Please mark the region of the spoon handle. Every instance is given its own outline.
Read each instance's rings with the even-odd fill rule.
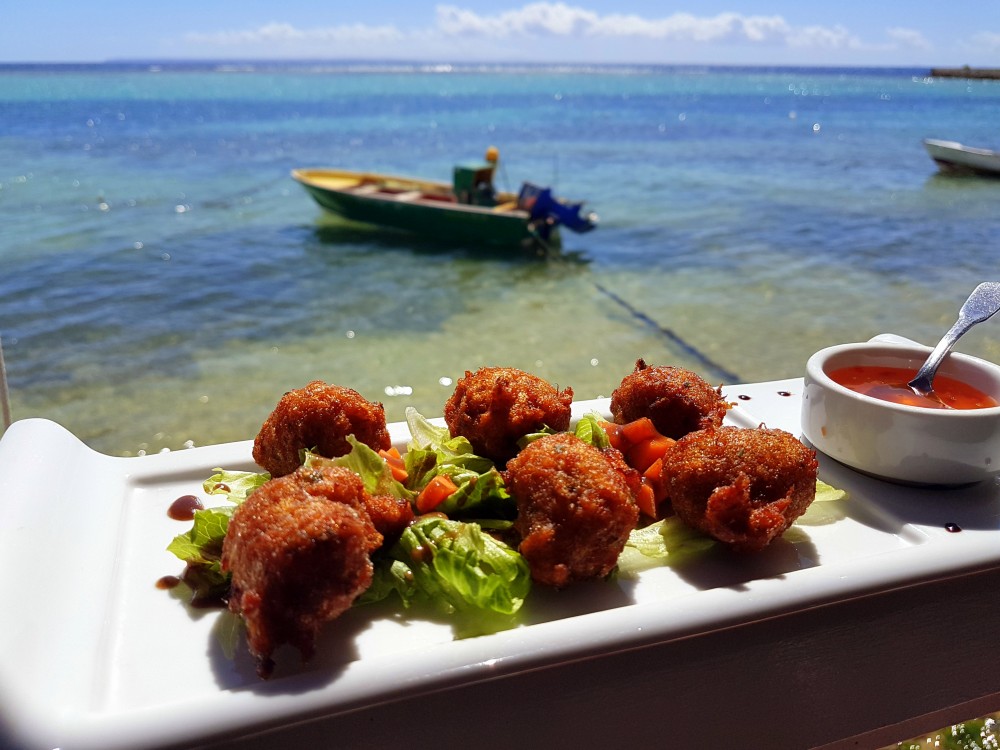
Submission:
[[[931,394],[933,377],[944,358],[950,351],[960,337],[976,324],[986,321],[1000,310],[1000,282],[983,282],[975,288],[960,310],[958,319],[932,351],[913,379],[908,384],[913,390],[924,395]]]

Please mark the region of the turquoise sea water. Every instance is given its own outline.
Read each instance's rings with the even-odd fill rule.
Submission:
[[[925,136],[999,147],[1000,82],[930,79],[923,70],[513,67],[428,69],[415,65],[134,65],[0,68],[0,329],[14,418],[53,418],[100,452],[124,455],[251,438],[282,393],[316,378],[347,385],[384,404],[391,421],[409,404],[436,416],[463,371],[491,363],[523,367],[588,398],[609,394],[638,358],[695,369],[714,382],[757,381],[799,376],[810,353],[821,347],[892,331],[930,344],[951,324],[961,302],[979,281],[1000,278],[1000,180],[942,178],[921,147]],[[480,158],[489,144],[501,149],[500,186],[516,190],[523,179],[551,185],[563,196],[586,199],[603,223],[591,234],[564,233],[562,252],[553,257],[447,245],[345,225],[325,216],[287,174],[299,166],[340,166],[448,180],[454,162]],[[992,322],[969,333],[958,349],[1000,361],[1000,328]]]

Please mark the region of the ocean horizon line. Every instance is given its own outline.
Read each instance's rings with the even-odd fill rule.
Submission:
[[[804,72],[838,74],[889,73],[929,75],[939,66],[901,66],[778,64],[687,63],[511,61],[472,61],[457,62],[410,59],[385,59],[381,60],[349,58],[339,59],[259,59],[243,58],[221,59],[174,59],[166,58],[136,59],[123,58],[102,61],[0,62],[0,74],[10,72],[207,72],[230,73],[291,72],[309,73],[344,72],[446,73],[567,72],[641,73],[672,72],[696,73],[703,72]]]

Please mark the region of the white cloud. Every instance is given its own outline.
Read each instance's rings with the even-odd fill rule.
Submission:
[[[972,38],[971,43],[974,48],[984,49],[992,53],[1000,52],[1000,33],[985,31],[975,34]]]
[[[251,29],[188,33],[183,42],[199,50],[214,47],[241,54],[293,54],[303,56],[329,54],[371,56],[391,50],[398,56],[439,56],[444,48],[458,55],[487,57],[508,55],[585,56],[590,44],[599,43],[604,56],[660,58],[670,49],[685,50],[690,57],[700,47],[708,56],[713,45],[724,44],[742,48],[744,56],[752,48],[767,49],[779,59],[785,52],[817,59],[854,59],[860,51],[878,54],[901,50],[926,51],[932,47],[922,33],[914,29],[899,27],[887,29],[882,40],[864,40],[842,25],[794,25],[780,15],[754,15],[730,12],[702,16],[680,11],[659,18],[623,13],[603,14],[561,1],[534,1],[515,8],[484,14],[452,4],[440,4],[427,27],[402,29],[391,24],[371,25],[361,23],[304,28],[276,21]],[[988,48],[1000,48],[1000,35],[980,34],[977,45]]]
[[[505,11],[492,16],[484,16],[455,6],[441,5],[436,8],[437,27],[447,35],[460,35],[471,33],[495,37],[505,37],[528,34],[575,35],[585,31],[601,19],[596,13],[558,3],[539,2],[527,5],[518,10]]]
[[[794,47],[832,50],[855,49],[863,46],[860,40],[843,26],[838,25],[833,27],[811,26],[791,30],[785,39],[787,44]]]
[[[914,49],[929,50],[932,46],[921,32],[913,29],[897,27],[887,29],[887,36],[894,42],[900,46]]]
[[[729,12],[701,18],[689,13],[677,13],[661,18],[646,18],[633,14],[611,14],[603,16],[591,11],[561,3],[536,2],[517,9],[486,16],[451,5],[441,5],[436,8],[438,30],[455,37],[470,34],[501,38],[531,34],[556,36],[637,38],[707,42],[743,39],[754,42],[781,41],[794,31],[781,16],[747,16]]]
[[[392,26],[371,26],[359,24],[300,29],[286,23],[271,22],[256,29],[209,32],[190,32],[185,35],[185,40],[190,43],[225,47],[269,44],[293,42],[361,42],[398,41],[404,39],[404,34]]]

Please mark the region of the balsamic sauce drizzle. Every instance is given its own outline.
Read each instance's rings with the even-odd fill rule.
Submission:
[[[193,520],[195,511],[203,509],[203,506],[199,498],[193,495],[184,495],[175,499],[168,509],[167,514],[171,519],[181,521],[188,521]]]

